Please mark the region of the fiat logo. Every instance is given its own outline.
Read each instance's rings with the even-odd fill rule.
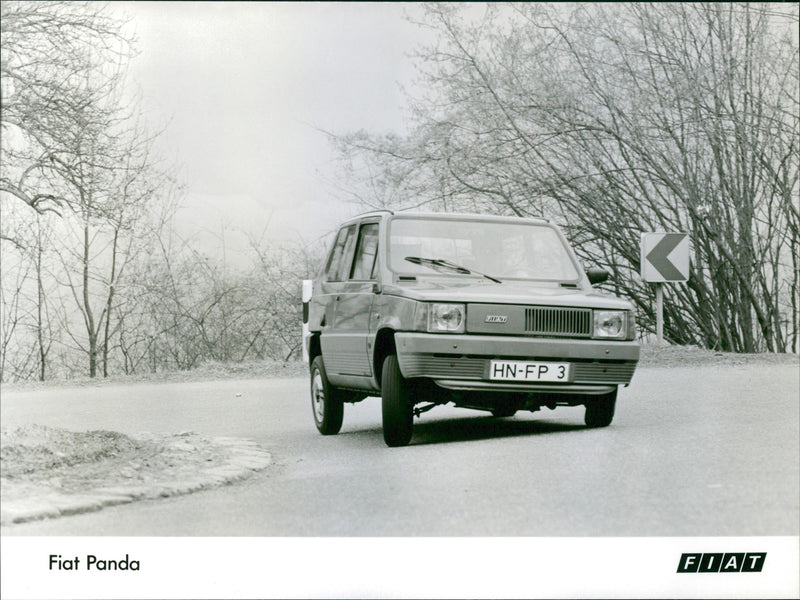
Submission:
[[[487,323],[507,323],[507,316],[503,315],[487,315],[485,321]]]

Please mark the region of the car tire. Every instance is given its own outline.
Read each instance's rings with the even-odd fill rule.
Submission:
[[[594,428],[605,427],[611,424],[614,416],[617,393],[615,389],[613,392],[603,395],[589,397],[585,404],[585,424],[589,427]]]
[[[411,439],[413,431],[413,400],[409,384],[400,371],[397,355],[391,354],[384,359],[381,381],[383,434],[386,445],[390,447],[398,447],[408,445]]]
[[[312,363],[310,371],[310,384],[312,411],[317,429],[324,435],[335,435],[340,431],[343,420],[343,406],[344,392],[330,384],[327,377],[322,356],[317,356]]]

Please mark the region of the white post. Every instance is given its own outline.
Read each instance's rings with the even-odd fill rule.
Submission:
[[[659,345],[663,343],[663,320],[664,322],[663,313],[663,283],[659,282],[655,284],[656,286],[656,305],[657,319],[657,341]]]
[[[313,280],[302,280],[302,307],[303,311],[302,334],[302,358],[305,363],[309,363],[309,349],[308,345],[309,331],[308,317],[309,319],[309,303],[313,293]]]

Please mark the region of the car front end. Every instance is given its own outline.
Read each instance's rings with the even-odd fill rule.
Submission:
[[[389,225],[392,246],[387,251],[387,264],[393,272],[393,282],[383,293],[403,297],[414,301],[414,316],[411,324],[395,334],[398,362],[404,378],[432,381],[439,389],[452,391],[491,406],[491,393],[531,394],[528,405],[584,404],[587,396],[608,395],[631,382],[639,357],[634,310],[628,300],[601,294],[594,288],[559,228],[543,221],[481,217],[479,221],[456,216],[408,217],[396,215]]]
[[[416,331],[399,332],[395,335],[401,371],[406,378],[428,378],[442,388],[465,391],[549,392],[563,394],[606,394],[616,386],[630,384],[639,356],[639,344],[635,340],[635,326],[632,309],[627,303],[604,301],[595,307],[554,304],[552,296],[547,303],[502,304],[493,302],[460,303],[417,301]]]

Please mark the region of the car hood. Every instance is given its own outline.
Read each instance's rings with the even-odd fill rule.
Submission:
[[[588,292],[583,289],[573,289],[545,283],[511,282],[497,283],[471,280],[467,281],[418,280],[411,282],[403,282],[384,286],[383,293],[422,301],[497,304],[513,304],[581,307],[609,309],[632,309],[630,302],[621,298],[604,295],[594,291]]]

